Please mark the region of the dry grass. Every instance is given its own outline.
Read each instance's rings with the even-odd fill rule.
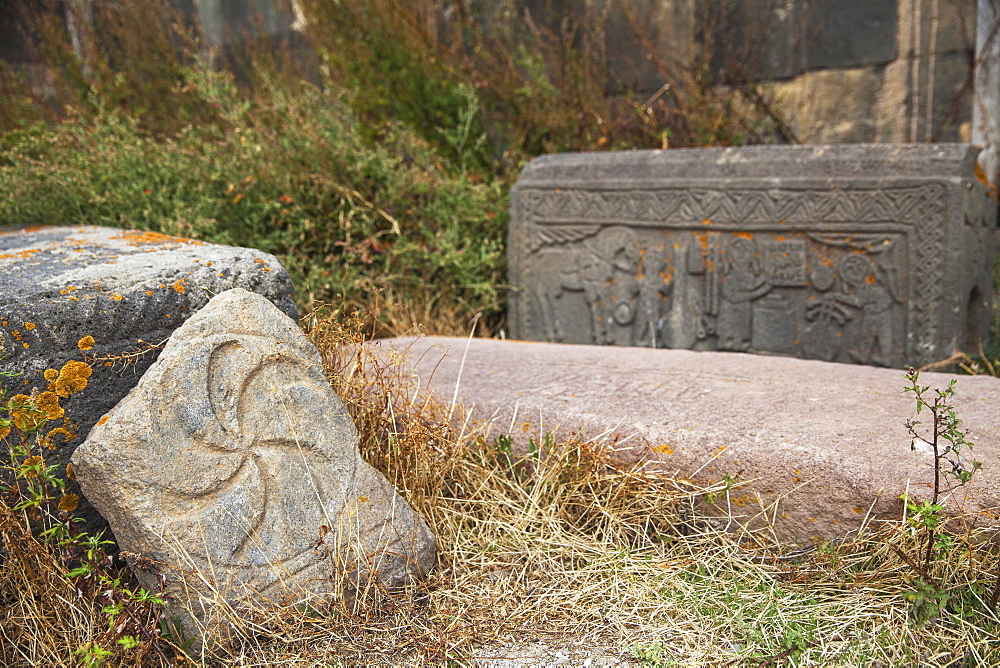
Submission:
[[[1000,622],[987,603],[995,578],[994,530],[985,528],[958,535],[927,575],[941,594],[916,594],[921,577],[911,565],[919,543],[900,522],[868,527],[852,540],[797,553],[768,541],[765,534],[728,534],[707,518],[706,496],[716,494],[724,505],[728,485],[705,486],[661,476],[615,459],[613,447],[572,437],[548,439],[535,453],[517,453],[505,439],[485,439],[473,430],[449,427],[459,409],[422,397],[397,364],[380,362],[339,324],[313,319],[310,335],[324,353],[331,379],[359,426],[363,456],[383,472],[429,522],[439,541],[439,564],[426,581],[401,593],[370,589],[351,602],[317,602],[307,607],[228,610],[232,640],[210,664],[245,666],[473,664],[478,656],[504,654],[502,647],[539,641],[558,647],[615,648],[610,655],[650,665],[1000,665],[996,636]],[[5,510],[0,527],[9,555],[0,568],[0,594],[4,603],[2,659],[6,665],[72,665],[71,650],[108,632],[98,606],[78,598],[60,563],[28,537],[21,519]],[[169,663],[173,652],[147,653],[141,662],[152,665]],[[135,664],[120,653],[111,663]]]

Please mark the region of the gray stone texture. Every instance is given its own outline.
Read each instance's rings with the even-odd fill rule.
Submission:
[[[224,634],[221,608],[204,603],[216,597],[232,606],[265,599],[290,604],[315,596],[351,595],[358,582],[397,586],[430,569],[435,559],[435,537],[383,476],[360,458],[358,433],[346,409],[325,378],[318,352],[295,323],[265,298],[241,289],[223,292],[176,330],[159,358],[129,394],[94,429],[72,458],[84,494],[109,522],[123,551],[137,554],[159,565],[147,570],[131,561],[143,586],[156,591],[162,576],[172,600],[171,611],[180,615],[194,632],[196,618],[201,628]]]
[[[65,409],[64,423],[76,437],[60,442],[58,449],[45,453],[48,463],[64,465],[98,419],[122,400],[156,358],[158,349],[136,356],[127,355],[166,341],[170,334],[214,295],[235,286],[255,291],[272,300],[286,315],[297,317],[290,277],[274,256],[256,250],[230,247],[148,232],[97,227],[40,226],[29,228],[0,228],[0,369],[21,375],[1,379],[9,394],[47,388],[43,374],[46,369],[59,369],[69,360],[87,361],[93,369],[86,389],[61,402]],[[92,336],[93,346],[83,351],[80,341]],[[84,515],[94,519],[83,505]]]
[[[733,528],[744,522],[757,527],[772,523],[779,538],[805,544],[842,537],[868,517],[899,519],[901,492],[925,500],[933,480],[932,458],[925,446],[912,450],[905,422],[909,417],[927,421],[926,411],[917,417],[913,397],[903,392],[906,383],[903,371],[816,361],[740,354],[429,337],[375,342],[373,350],[406,351],[409,367],[425,389],[447,404],[457,394],[459,404],[471,413],[472,428],[488,429],[492,435],[509,434],[523,447],[530,436],[540,443],[547,432],[566,438],[579,433],[615,448],[624,461],[647,461],[652,468],[708,485],[730,474],[745,484],[722,496],[710,511],[734,516]],[[944,498],[948,513],[1000,508],[1000,378],[924,372],[920,384],[940,389],[957,378],[955,406],[974,446],[971,454],[984,465],[969,485]]]
[[[508,249],[511,284],[509,315],[512,339],[753,352],[896,367],[933,363],[963,349],[975,352],[990,333],[996,206],[974,174],[977,148],[955,145],[749,147],[544,156],[528,163],[513,191]]]
[[[676,85],[692,72],[701,77],[705,63],[717,91],[738,108],[745,102],[739,93],[725,91],[725,82],[745,78],[756,79],[765,95],[774,95],[773,107],[803,143],[969,141],[972,134],[973,95],[968,83],[970,56],[976,47],[977,16],[974,2],[942,2],[938,0],[733,0],[635,0],[624,4],[615,0],[528,0],[518,3],[536,22],[555,15],[548,27],[558,28],[557,20],[588,20],[600,27],[592,38],[603,47],[613,77],[612,93],[634,86],[651,97],[665,84]]]
[[[810,0],[788,3],[769,0],[727,0],[705,6],[699,17],[699,27],[713,36],[713,64],[719,73],[735,64],[743,70],[737,75],[748,74],[757,79],[791,78],[809,70],[886,64],[896,58],[897,0]],[[739,60],[749,53],[751,60]]]

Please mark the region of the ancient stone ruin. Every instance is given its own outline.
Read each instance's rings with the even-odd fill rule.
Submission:
[[[155,359],[161,346],[174,330],[216,294],[237,286],[266,296],[289,316],[297,317],[291,278],[275,257],[257,250],[219,245],[146,231],[87,226],[44,226],[0,229],[0,369],[16,375],[3,379],[7,392],[30,394],[34,388],[44,389],[52,383],[45,374],[85,369],[87,389],[74,393],[71,400],[64,403],[65,414],[59,426],[65,430],[45,456],[50,464],[63,466],[99,418],[121,401]],[[87,527],[94,530],[100,523],[84,502],[79,512],[91,522]]]
[[[977,148],[958,145],[777,146],[551,155],[534,159],[524,170],[514,190],[508,252],[512,289],[509,310],[511,337],[531,340],[751,352],[885,366],[922,365],[942,359],[961,349],[976,351],[989,335],[997,207],[974,172]]]
[[[455,401],[468,408],[466,428],[510,436],[521,453],[528,451],[528,438],[543,444],[547,437],[593,439],[614,451],[614,456],[668,476],[709,484],[729,476],[739,484],[715,504],[705,498],[704,512],[728,518],[719,527],[768,527],[768,534],[803,545],[842,538],[869,519],[899,519],[902,492],[921,500],[929,498],[933,455],[926,449],[912,448],[906,418],[930,420],[915,414],[913,397],[901,391],[906,383],[902,370],[797,359],[678,350],[603,347],[460,338],[424,337],[379,340],[370,349],[391,361],[401,356],[422,390],[445,402]],[[941,390],[957,378],[956,410],[975,445],[974,458],[987,463],[971,484],[945,497],[946,512],[957,515],[1000,507],[1000,467],[988,465],[1000,459],[1000,379],[922,372],[920,383]]]
[[[72,457],[77,477],[89,501],[107,519],[143,586],[158,592],[162,581],[171,599],[168,613],[180,616],[189,632],[226,633],[227,609],[265,600],[288,603],[331,596],[351,596],[358,586],[396,586],[429,570],[435,559],[435,539],[424,522],[383,476],[360,458],[357,431],[344,406],[326,380],[317,350],[292,320],[265,298],[238,288],[217,296],[175,332],[161,355],[126,398],[101,420]]]

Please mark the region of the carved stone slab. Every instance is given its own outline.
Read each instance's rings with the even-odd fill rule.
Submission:
[[[152,561],[131,564],[143,585],[156,592],[162,576],[173,599],[172,610],[188,623],[198,618],[203,628],[216,629],[218,608],[205,603],[218,595],[232,605],[261,598],[291,603],[310,596],[349,594],[356,582],[373,575],[379,583],[392,587],[431,568],[435,558],[435,541],[427,526],[382,475],[359,457],[357,428],[325,378],[318,353],[295,323],[263,296],[235,288],[217,296],[176,330],[159,358],[129,394],[99,422],[72,458],[83,492],[111,526],[122,550]]]
[[[928,420],[926,412],[916,416],[912,396],[901,391],[906,384],[903,370],[741,354],[536,343],[482,339],[426,337],[380,340],[371,345],[387,359],[398,360],[401,353],[420,386],[444,402],[458,401],[463,428],[487,430],[487,438],[506,433],[524,453],[530,437],[543,444],[546,437],[595,439],[624,461],[644,463],[645,469],[706,484],[734,475],[741,484],[715,505],[700,508],[732,518],[731,530],[743,524],[771,527],[777,537],[804,545],[840,538],[870,518],[897,519],[901,516],[900,493],[927,500],[933,478],[932,453],[920,445],[912,449],[906,419]],[[945,512],[956,515],[1000,508],[1000,467],[991,464],[1000,458],[1000,378],[921,372],[920,384],[941,390],[957,378],[955,408],[975,447],[971,454],[985,465],[969,485],[945,496]],[[973,520],[987,523],[991,515]]]
[[[976,350],[990,332],[996,206],[973,173],[977,148],[956,145],[861,145],[729,148],[548,155],[528,163],[513,191],[508,251],[512,285],[509,314],[512,337],[531,340],[754,352],[887,366],[921,365],[945,358],[958,349]]]

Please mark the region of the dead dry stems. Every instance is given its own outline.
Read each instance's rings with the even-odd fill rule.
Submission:
[[[573,436],[544,439],[533,452],[521,452],[505,437],[489,439],[470,425],[454,427],[461,409],[422,395],[400,360],[386,362],[361,343],[356,328],[313,315],[309,334],[323,353],[329,376],[359,427],[363,457],[382,471],[431,526],[439,542],[439,563],[426,579],[396,592],[362,584],[352,600],[312,600],[288,608],[260,605],[223,609],[229,640],[215,655],[196,658],[207,665],[473,665],[481,655],[503,656],[505,647],[539,641],[557,647],[573,642],[603,649],[612,658],[655,665],[773,665],[789,661],[812,665],[954,665],[956,660],[981,665],[1000,663],[995,637],[1000,623],[986,602],[997,553],[989,517],[979,517],[980,529],[967,528],[933,564],[941,598],[914,599],[914,582],[920,578],[905,558],[917,543],[902,521],[870,525],[852,539],[802,552],[775,543],[766,532],[724,531],[704,503],[714,494],[723,508],[731,483],[697,484],[617,460],[608,445]],[[26,520],[3,507],[0,522],[6,557],[0,566],[0,595],[4,604],[0,658],[6,665],[71,665],[73,649],[108,632],[99,605],[79,597],[63,566],[27,533]],[[164,658],[149,652],[142,662],[162,666]],[[119,652],[109,663],[132,665]]]

